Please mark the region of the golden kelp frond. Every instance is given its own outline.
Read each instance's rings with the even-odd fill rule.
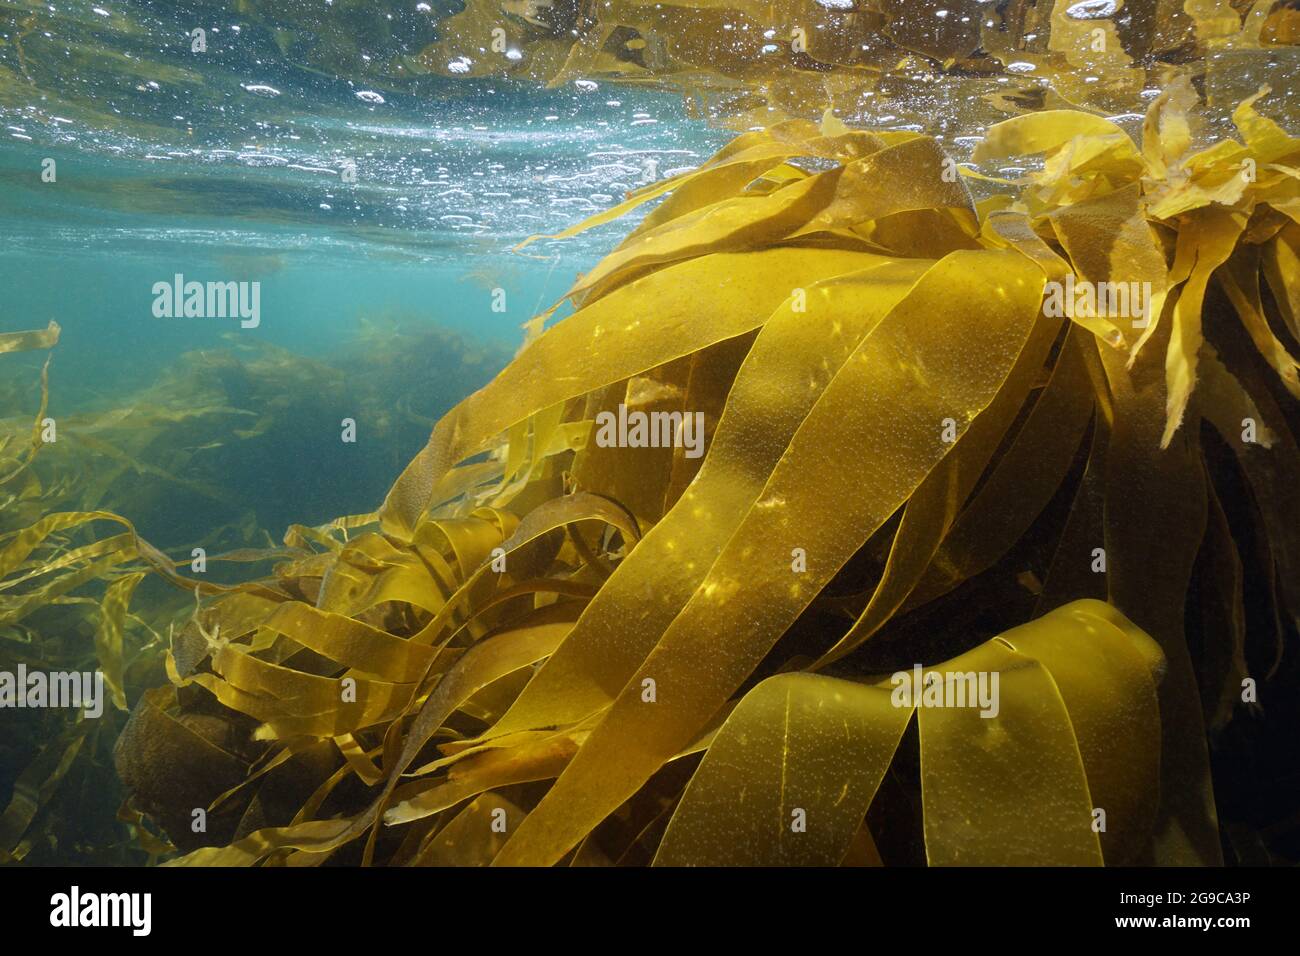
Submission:
[[[1194,150],[1191,123],[1195,94],[1184,78],[1159,97],[1148,110],[1141,149],[1110,121],[1059,111],[1025,115],[995,127],[974,152],[976,161],[1044,153],[1044,171],[1031,175],[1021,201],[1010,209],[1025,213],[1036,233],[1053,232],[1069,254],[1078,276],[1095,283],[1139,283],[1152,290],[1151,312],[1141,320],[1142,331],[1132,350],[1133,359],[1165,322],[1171,324],[1166,360],[1168,417],[1161,444],[1167,446],[1181,423],[1197,377],[1197,364],[1203,341],[1201,313],[1210,278],[1216,274],[1249,336],[1293,396],[1300,397],[1297,362],[1271,328],[1260,292],[1258,259],[1266,255],[1276,260],[1283,232],[1300,218],[1300,138],[1292,137],[1253,108],[1267,89],[1241,103],[1232,115],[1242,141],[1223,140],[1206,149]],[[1286,285],[1295,283],[1275,272],[1277,301],[1287,300]],[[1173,262],[1167,262],[1166,247],[1173,244]]]
[[[275,839],[275,846],[331,849],[366,833],[391,798],[431,789],[427,780],[397,786],[426,744],[460,721],[495,717],[502,705],[494,691],[503,681],[509,691],[517,674],[554,651],[597,586],[599,543],[577,547],[578,536],[606,526],[630,544],[639,534],[630,515],[604,498],[580,494],[561,497],[535,508],[521,523],[507,513],[484,509],[467,518],[433,519],[423,524],[412,547],[420,562],[413,566],[394,562],[392,545],[373,533],[355,538],[332,559],[321,580],[316,606],[346,608],[357,620],[297,603],[283,604],[263,620],[244,596],[220,601],[195,622],[199,647],[173,656],[169,668],[177,685],[199,684],[228,706],[263,723],[255,737],[294,749],[306,738],[333,739],[348,770],[384,787],[367,812],[333,830],[301,820]],[[372,735],[375,728],[389,728],[382,769],[373,765],[375,742],[357,747],[358,734]],[[344,779],[332,775],[321,782],[320,802]],[[212,859],[239,859],[238,844]],[[442,765],[413,771],[421,779]],[[134,759],[128,747],[121,760]]]
[[[1234,113],[1240,137],[1201,148],[1192,88],[1178,84],[1151,106],[1140,144],[1112,122],[1071,110],[1040,111],[990,129],[975,158],[1042,163],[1018,188],[976,201],[934,138],[795,121],[742,135],[703,166],[557,235],[564,238],[662,198],[646,219],[565,294],[576,310],[531,340],[498,376],[443,416],[375,514],[291,527],[269,577],[220,591],[208,585],[165,656],[170,685],[137,698],[116,758],[137,810],[159,822],[188,864],[739,862],[817,862],[1216,863],[1221,859],[1205,731],[1224,725],[1261,644],[1273,653],[1300,622],[1300,456],[1296,441],[1297,141],[1245,101]],[[53,543],[73,514],[0,542],[19,595],[45,577],[109,575],[97,640],[116,688],[123,607],[149,558],[130,528],[113,545]],[[1000,682],[983,710],[894,699],[893,689],[918,668]],[[1264,580],[1276,634],[1247,629],[1239,613],[1245,566]],[[720,819],[739,774],[753,803]]]
[[[1159,649],[1148,636],[1108,613],[1097,602],[1079,601],[999,636],[954,659],[925,668],[925,673],[851,681],[802,672],[769,677],[746,694],[719,730],[670,821],[656,857],[656,865],[828,865],[844,859],[915,714],[918,719],[919,771],[928,862],[932,865],[1122,864],[1149,826],[1154,809],[1147,798],[1157,785],[1160,735],[1156,688],[1164,665]],[[1094,807],[1104,807],[1127,828],[1096,833],[1089,823]],[[925,704],[927,690],[931,703],[957,691],[973,706],[949,710]],[[979,683],[979,675],[999,674],[999,692]],[[997,751],[971,744],[990,735],[1001,740]],[[804,831],[790,825],[800,818],[818,822]]]

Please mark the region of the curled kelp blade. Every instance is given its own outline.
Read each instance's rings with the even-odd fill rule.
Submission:
[[[996,395],[1031,329],[1041,301],[1043,277],[1037,267],[1015,253],[954,253],[929,270],[927,287],[904,298],[869,334],[819,399],[763,490],[691,599],[545,798],[508,842],[498,863],[550,863],[558,859],[641,784],[715,713],[831,576],[898,507],[948,451],[936,427],[950,416],[960,434]],[[944,319],[980,330],[988,361],[973,369],[936,316],[935,294],[949,304]],[[653,681],[662,702],[647,707],[642,698],[644,681]],[[808,572],[792,574],[791,555],[806,548]],[[919,400],[904,410],[885,397],[909,392]],[[971,312],[951,309],[952,301],[968,303]],[[738,617],[748,624],[739,632],[731,625]]]
[[[920,708],[918,720],[921,755],[921,783],[927,859],[930,865],[1029,864],[1098,865],[1103,861],[1098,836],[1094,829],[1086,776],[1073,736],[1069,715],[1046,667],[994,640],[945,665],[957,674],[999,674],[998,715],[991,722],[976,708]]]
[[[926,852],[931,865],[1095,864],[1135,858],[1150,837],[1155,812],[1147,797],[1157,783],[1160,729],[1155,687],[1164,662],[1155,642],[1098,602],[1078,601],[1006,633],[957,658],[924,668],[940,688],[929,700],[908,671],[872,684],[799,673],[773,676],[748,692],[722,726],[676,809],[655,858],[656,865],[837,865],[844,858],[913,715],[918,714]]]
[[[618,567],[584,613],[575,630],[491,732],[493,736],[514,730],[573,722],[608,704],[653,648],[655,642],[701,582],[721,548],[756,499],[794,433],[833,376],[866,335],[926,272],[926,262],[880,262],[868,269],[826,280],[807,288],[812,316],[789,299],[767,320],[732,384],[726,409],[702,469],[675,506]],[[701,507],[707,508],[707,520],[701,520]]]
[[[913,709],[893,706],[890,689],[808,674],[792,674],[769,678],[746,695],[715,738],[672,817],[655,858],[655,865],[836,865],[843,858],[890,763]]]
[[[217,852],[198,851],[182,863],[249,862],[274,850],[296,849],[318,854],[330,852],[367,832],[375,824],[411,763],[456,709],[480,689],[551,654],[575,621],[582,602],[573,601],[544,605],[498,629],[487,628],[479,640],[453,660],[446,652],[448,640],[464,630],[501,596],[491,590],[464,609],[470,619],[457,618],[463,602],[472,597],[480,582],[509,591],[492,566],[499,559],[514,567],[521,552],[544,535],[578,521],[607,521],[634,542],[638,533],[634,522],[617,505],[592,495],[575,495],[546,503],[529,514],[504,542],[499,526],[490,534],[484,521],[471,527],[488,537],[467,538],[465,523],[436,520],[424,526],[438,529],[448,544],[458,539],[466,568],[474,568],[420,633],[404,641],[297,603],[277,611],[278,628],[293,634],[318,652],[343,664],[351,653],[367,657],[358,641],[373,645],[396,664],[407,683],[376,682],[372,660],[353,677],[355,693],[348,704],[341,683],[347,677],[329,678],[297,672],[230,647],[218,648],[213,675],[199,673],[185,680],[211,689],[231,708],[266,723],[266,738],[290,739],[299,736],[337,737],[377,725],[388,725],[391,746],[385,748],[382,770],[372,779],[385,783],[367,811],[331,831],[304,820]],[[511,769],[529,763],[507,755],[492,765],[512,774],[537,772]],[[437,674],[439,680],[427,697],[417,692],[426,677]],[[538,591],[557,590],[563,582],[536,582]],[[401,718],[419,702],[409,729],[401,725]],[[526,595],[531,582],[524,580],[515,589]],[[568,758],[564,749],[547,759]],[[490,555],[489,543],[496,545],[497,557]]]
[[[1028,624],[1002,634],[999,639],[1017,652],[1034,658],[1048,669],[1066,707],[1088,781],[1093,807],[1104,810],[1106,826],[1099,834],[1106,862],[1112,865],[1138,860],[1153,830],[1157,810],[1149,795],[1158,789],[1162,732],[1156,691],[1167,669],[1158,643],[1107,603],[1080,599]]]

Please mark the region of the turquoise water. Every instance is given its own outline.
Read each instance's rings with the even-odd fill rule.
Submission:
[[[133,149],[71,133],[61,124],[45,130],[10,114],[0,115],[7,128],[0,144],[0,219],[4,225],[5,256],[0,268],[10,317],[57,318],[67,331],[62,357],[69,362],[112,341],[123,347],[151,340],[156,358],[210,342],[228,330],[213,323],[158,323],[150,313],[152,282],[180,273],[197,280],[257,280],[263,284],[261,337],[309,352],[339,342],[359,315],[406,310],[504,346],[517,343],[519,324],[560,296],[576,275],[596,260],[617,232],[531,247],[516,255],[510,247],[532,234],[558,230],[610,205],[654,175],[697,164],[722,136],[704,129],[682,129],[694,148],[662,150],[659,126],[619,125],[638,109],[594,104],[589,112],[607,117],[597,127],[582,109],[533,131],[533,100],[520,96],[515,110],[496,116],[489,132],[443,110],[414,127],[411,117],[378,120],[359,104],[357,122],[334,128],[332,151],[344,156],[369,151],[361,160],[329,160],[280,141],[257,149],[138,146]],[[355,161],[358,183],[340,183],[336,172]],[[41,182],[42,163],[54,160],[57,182]],[[505,311],[493,311],[493,288],[505,290]],[[655,97],[658,109],[677,107],[672,97]],[[294,128],[314,121],[308,114]]]
[[[47,15],[67,36],[25,35],[23,65],[32,82],[0,86],[0,286],[5,292],[0,331],[39,328],[54,319],[63,330],[50,367],[50,414],[92,434],[99,416],[146,404],[199,402],[186,389],[209,373],[227,382],[215,400],[251,417],[278,408],[277,437],[232,441],[230,417],[201,417],[185,433],[180,459],[164,434],[143,450],[174,479],[217,483],[251,508],[257,525],[276,539],[289,522],[315,523],[373,508],[438,416],[491,377],[523,342],[522,323],[548,307],[628,229],[626,221],[565,242],[542,241],[516,253],[511,248],[532,234],[553,233],[618,202],[630,189],[700,163],[727,135],[685,118],[679,96],[584,83],[550,91],[511,83],[427,78],[408,89],[369,88],[295,64],[267,40],[267,28],[251,18],[214,31],[210,55],[192,57],[175,38],[186,22],[210,22],[212,5],[138,3],[67,9]],[[100,503],[123,511],[164,547],[190,544],[207,529],[247,519],[247,512],[194,494],[147,471]],[[155,316],[155,284],[186,281],[258,284],[257,324],[231,316]],[[4,420],[28,420],[35,406],[41,352],[7,357]],[[41,49],[71,51],[55,82],[43,83]],[[312,378],[302,360],[332,382],[311,401]],[[357,420],[357,445],[340,442],[340,422]],[[228,387],[232,361],[256,386]],[[104,51],[119,51],[133,65],[125,72]],[[0,62],[14,69],[13,46],[0,46]],[[99,55],[78,62],[79,52],[92,42]]]

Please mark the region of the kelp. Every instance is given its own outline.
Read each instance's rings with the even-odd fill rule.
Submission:
[[[59,325],[51,320],[46,329],[0,334],[0,354],[34,350],[42,350],[51,348],[57,343],[60,331]]]
[[[744,134],[701,167],[629,198],[615,214],[667,197],[566,295],[575,311],[535,336],[499,376],[444,415],[376,512],[291,529],[270,576],[218,588],[152,563],[197,600],[166,648],[167,683],[139,698],[117,746],[117,767],[134,795],[123,817],[157,821],[188,865],[455,864],[1215,864],[1222,860],[1206,735],[1234,722],[1246,677],[1276,693],[1277,657],[1296,634],[1299,609],[1295,309],[1300,143],[1246,100],[1233,113],[1240,138],[1197,148],[1195,93],[1179,83],[1151,103],[1140,141],[1092,114],[1053,109],[991,128],[976,157],[1004,162],[1042,155],[1041,169],[977,202],[931,137],[793,120]],[[63,565],[112,577],[96,647],[115,654],[122,611],[149,553],[129,531]],[[599,414],[624,412],[702,413],[706,449],[697,461],[679,441],[631,449],[600,442]],[[1151,308],[1137,315],[1057,314],[1046,305],[1065,281],[1149,284]],[[898,692],[908,674],[999,676],[996,707],[943,706]],[[1245,566],[1262,578],[1272,628],[1246,625],[1242,593]],[[13,539],[6,574],[22,571],[32,534]],[[610,221],[605,213],[561,236]]]
[[[34,471],[46,461],[50,363],[48,358],[40,370],[40,404],[32,425],[5,431],[0,448],[0,660],[13,681],[11,667],[83,669],[88,663],[105,675],[106,695],[104,719],[86,717],[79,711],[56,713],[41,709],[6,712],[7,733],[0,747],[4,767],[22,767],[12,780],[6,805],[0,816],[0,863],[43,859],[51,831],[70,842],[93,842],[104,824],[97,813],[76,815],[54,799],[70,775],[82,786],[111,787],[112,771],[105,759],[128,708],[123,690],[129,672],[136,678],[144,648],[126,647],[122,637],[129,621],[148,634],[150,628],[127,610],[131,595],[145,573],[137,570],[116,577],[118,565],[134,560],[159,562],[158,570],[171,574],[170,562],[136,535],[128,522],[110,513],[48,514],[27,528],[14,528],[15,518],[52,503],[49,492]],[[0,335],[0,352],[53,349],[59,338],[59,325],[51,321],[45,330]],[[129,532],[74,547],[66,532],[99,519],[126,524]],[[87,856],[106,862],[119,858],[120,847],[99,846]],[[101,601],[84,593],[86,586],[100,586],[111,580]],[[156,837],[135,826],[155,848],[155,857],[162,850]],[[20,443],[13,440],[25,431],[30,438]]]
[[[1003,699],[1018,709],[999,715],[987,730],[969,710],[927,710],[915,700],[900,706],[891,680],[844,680],[811,673],[782,674],[765,679],[744,697],[714,740],[674,814],[656,856],[656,865],[813,865],[843,860],[914,714],[919,719],[919,757],[929,864],[978,865],[1121,862],[1152,823],[1145,796],[1157,785],[1159,722],[1155,688],[1164,659],[1150,638],[1130,626],[1126,633],[1103,606],[1084,600],[1066,606],[935,667],[935,671],[962,673],[990,666],[1022,686]],[[1116,808],[1128,831],[1099,834],[1080,824],[1094,806]],[[804,834],[790,831],[789,821],[796,809],[818,823]],[[971,746],[988,732],[999,736],[998,748]],[[1004,763],[1024,761],[1020,772],[1007,776]]]
[[[299,490],[292,512],[267,511],[288,494],[267,491],[266,477],[249,472],[247,461],[270,458],[287,443],[296,443],[315,415],[325,436],[336,437],[341,416],[354,415],[368,423],[369,456],[352,469],[354,497],[382,488],[400,445],[415,440],[454,397],[490,375],[506,358],[487,347],[474,347],[435,327],[377,315],[365,323],[361,337],[322,360],[308,360],[272,347],[238,345],[188,354],[151,386],[70,412],[50,406],[58,367],[52,356],[39,367],[39,406],[3,422],[0,431],[0,671],[95,672],[104,675],[104,714],[93,719],[68,710],[6,710],[0,765],[15,776],[0,779],[0,809],[7,805],[1,850],[8,859],[38,862],[74,859],[94,863],[140,861],[176,851],[137,810],[125,810],[120,818],[100,812],[121,789],[113,770],[113,749],[131,708],[151,689],[166,681],[168,634],[204,594],[228,593],[232,581],[266,573],[277,561],[306,560],[336,540],[309,527],[290,526],[281,545],[269,536],[326,486],[309,456],[286,464],[273,480]],[[3,334],[0,352],[56,350],[61,329],[52,321],[45,330]],[[261,610],[282,592],[261,582],[239,588]],[[433,369],[440,369],[444,387],[411,394]],[[27,376],[6,374],[6,392],[32,392]],[[106,795],[89,815],[77,805],[88,791]],[[251,479],[243,487],[231,477],[242,473]]]
[[[109,752],[130,798],[114,822],[124,842],[82,855],[206,864],[1213,864],[1222,860],[1209,748],[1260,710],[1242,696],[1248,680],[1274,701],[1291,690],[1286,650],[1300,626],[1300,373],[1300,142],[1264,114],[1295,70],[1295,10],[1278,3],[750,3],[468,3],[448,16],[347,1],[311,13],[243,0],[229,14],[288,63],[384,88],[419,84],[419,74],[653,84],[685,93],[693,111],[746,130],[699,168],[649,185],[587,221],[530,241],[530,253],[631,214],[644,217],[565,297],[574,312],[546,329],[560,304],[534,319],[518,358],[434,424],[439,410],[489,376],[492,359],[455,353],[469,372],[433,397],[427,360],[448,344],[372,327],[367,360],[339,369],[270,349],[198,353],[135,400],[59,418],[59,443],[41,439],[50,385],[0,436],[0,643],[6,663],[101,670],[111,705],[100,722],[24,712],[25,745],[7,744],[1,766],[22,766],[0,821],[4,861],[55,859],[73,825],[59,793],[104,784]],[[145,75],[191,101],[223,94],[153,41],[128,4],[105,18],[22,1],[0,15],[0,100],[72,111],[59,86],[69,64],[129,89]],[[349,471],[283,467],[270,475],[297,513],[257,511],[227,478],[243,455],[278,461],[302,420],[370,421],[382,440]],[[702,417],[703,457],[674,442],[639,449],[601,444],[597,418],[621,412]],[[915,673],[1000,676],[996,714],[897,697],[898,680]],[[1150,290],[1143,317],[1044,308],[1063,282]],[[945,140],[905,130],[944,97],[958,99],[979,147],[958,167]],[[362,508],[433,425],[432,433],[376,510],[322,522],[324,487]],[[52,348],[60,329],[0,335],[0,353]],[[1235,139],[1202,119],[1201,101],[1231,105]],[[1137,137],[1121,113],[1160,87]],[[343,381],[366,383],[358,409],[340,407]],[[189,569],[191,546],[207,548],[218,574]]]

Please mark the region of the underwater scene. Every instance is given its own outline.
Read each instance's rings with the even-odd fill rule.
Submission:
[[[0,0],[0,861],[10,866],[348,867],[377,866],[1259,867],[1300,865],[1300,29],[1293,0]]]

